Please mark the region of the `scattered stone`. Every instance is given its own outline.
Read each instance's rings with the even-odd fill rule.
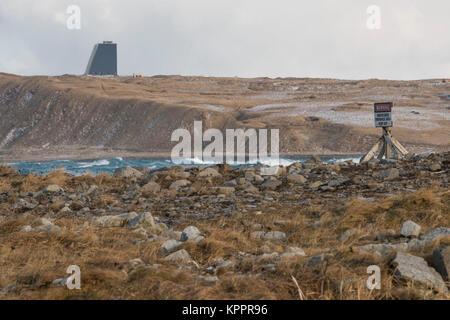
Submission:
[[[303,249],[296,247],[287,247],[284,251],[280,256],[281,259],[289,259],[297,257],[301,257],[306,255]]]
[[[182,231],[180,240],[183,242],[188,241],[198,242],[202,240],[204,238],[203,237],[200,231],[194,226],[188,226]]]
[[[370,244],[354,247],[353,250],[357,252],[369,254],[375,254],[381,257],[386,257],[390,256],[393,252],[402,251],[407,251],[409,248],[407,243],[399,243],[397,244]]]
[[[307,179],[303,176],[299,174],[295,173],[293,173],[287,176],[288,183],[289,182],[298,184],[302,184],[306,183]]]
[[[445,281],[449,281],[450,279],[450,246],[449,246],[439,249],[435,249],[433,253],[433,265],[435,268],[441,275]]]
[[[250,236],[253,239],[262,239],[264,237],[265,233],[264,231],[255,231],[251,233]]]
[[[114,175],[115,176],[117,176],[127,178],[139,178],[143,177],[143,173],[129,166],[125,167],[122,167],[115,170]]]
[[[267,180],[260,186],[264,189],[274,190],[282,184],[282,182],[278,180],[274,179],[269,179]]]
[[[439,227],[437,228],[436,228],[426,234],[421,236],[421,239],[429,241],[433,241],[446,236],[449,235],[450,235],[450,228]]]
[[[276,231],[271,231],[269,232],[268,232],[263,235],[263,239],[267,241],[275,240],[282,241],[286,240],[286,235],[284,232]]]
[[[322,264],[327,259],[326,255],[322,253],[323,254],[316,255],[312,257],[307,261],[306,266],[309,267],[313,267]]]
[[[216,276],[210,276],[198,275],[197,278],[197,280],[199,280],[203,281],[207,283],[215,283],[219,281],[219,278]]]
[[[192,183],[188,180],[178,180],[174,182],[169,186],[170,191],[171,190],[177,190],[182,187],[185,187],[191,184]]]
[[[349,229],[347,230],[343,233],[343,234],[339,236],[338,240],[342,242],[344,242],[353,235],[357,233],[359,231],[356,229]]]
[[[227,260],[217,265],[216,270],[226,270],[233,269],[235,265],[235,263],[234,262],[230,260]]]
[[[59,186],[55,184],[51,184],[47,186],[42,190],[45,193],[54,193],[63,192],[64,190]]]
[[[396,267],[395,276],[402,279],[406,280],[410,280],[421,283],[428,286],[431,286],[437,290],[447,293],[448,290],[441,276],[437,271],[432,268],[428,266],[427,262],[422,258],[405,253],[401,252],[398,252],[395,258],[392,262],[392,266]]]
[[[97,218],[94,220],[94,224],[95,224],[102,227],[121,227],[125,226],[128,221],[136,217],[138,215],[134,212],[129,212],[131,213],[126,213],[118,215],[113,216],[113,215],[102,216]]]
[[[168,254],[173,252],[177,250],[177,248],[183,243],[181,242],[176,240],[170,239],[163,243],[160,249],[163,254]]]
[[[151,181],[150,181],[141,188],[141,191],[147,193],[158,193],[161,189],[160,185],[158,183]]]
[[[420,233],[421,227],[413,221],[409,220],[409,221],[404,222],[401,228],[400,233],[402,236],[407,237],[418,237]]]
[[[440,171],[441,169],[441,165],[437,163],[433,164],[430,167],[430,171],[435,172]]]
[[[191,258],[189,254],[185,249],[181,249],[165,257],[164,260],[174,262],[186,262],[191,261]]]
[[[323,185],[323,182],[321,181],[317,181],[315,182],[311,184],[310,184],[309,188],[313,190],[315,190],[319,188],[319,187]]]
[[[255,260],[256,263],[261,263],[259,262],[271,260],[272,261],[278,258],[279,254],[277,252],[273,252],[271,253],[265,253],[257,257]]]
[[[165,224],[161,223],[156,223],[155,220],[150,212],[145,212],[133,218],[128,222],[127,227],[132,228],[138,227],[142,227],[151,233],[159,233],[165,230],[167,230],[167,226]]]
[[[52,286],[55,287],[65,287],[67,284],[68,278],[59,278],[52,281]]]
[[[397,179],[400,175],[400,173],[398,169],[396,168],[391,168],[389,169],[388,169],[384,172],[384,176],[385,180],[391,181]]]
[[[21,230],[23,232],[30,232],[32,231],[32,227],[30,225],[26,225],[22,227]]]
[[[222,177],[222,176],[216,169],[209,167],[199,172],[197,176],[200,177],[211,177],[215,178],[218,177]]]

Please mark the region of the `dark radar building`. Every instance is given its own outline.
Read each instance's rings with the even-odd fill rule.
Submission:
[[[87,66],[86,73],[88,75],[117,75],[117,45],[111,41],[104,41],[103,43],[99,43],[95,45],[92,52]]]

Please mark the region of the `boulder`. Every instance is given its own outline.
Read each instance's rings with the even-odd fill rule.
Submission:
[[[222,176],[216,169],[209,167],[199,172],[197,176],[200,177],[211,177],[215,178],[216,177],[220,177]]]
[[[185,249],[181,249],[165,257],[164,260],[174,262],[187,262],[191,261],[191,258],[189,254]]]
[[[400,233],[402,236],[407,237],[418,237],[420,233],[421,227],[417,224],[414,222],[410,220],[404,222],[401,228]]]
[[[160,251],[164,254],[168,254],[173,252],[177,250],[177,248],[183,243],[181,242],[176,240],[170,239],[163,243],[160,249]]]
[[[301,175],[296,173],[293,173],[287,176],[287,181],[291,183],[299,184],[303,184],[308,180],[305,177]]]
[[[54,193],[63,192],[64,190],[59,186],[55,184],[51,184],[47,186],[42,190],[45,193]]]
[[[199,230],[199,229],[194,226],[188,226],[182,231],[180,240],[183,242],[188,241],[192,241],[197,242],[202,240],[204,238]]]
[[[269,232],[268,232],[263,235],[263,239],[266,240],[274,240],[283,241],[286,239],[286,235],[284,232],[276,231],[271,231]]]
[[[149,212],[144,212],[130,220],[127,225],[127,227],[132,228],[142,227],[151,233],[157,233],[162,232],[162,231],[167,229],[167,225],[166,227],[165,224],[161,223],[156,223],[151,213]]]
[[[134,212],[129,212],[131,213],[126,213],[118,215],[112,215],[102,216],[95,219],[94,222],[97,226],[106,227],[123,227],[130,220],[137,216],[138,215]]]
[[[447,294],[448,290],[443,280],[441,275],[435,270],[433,268],[429,267],[427,263],[423,258],[415,256],[402,252],[398,252],[395,258],[392,262],[392,266],[396,267],[395,274],[396,277],[409,281],[414,281],[425,285],[430,286],[439,291],[446,292]]]
[[[422,240],[433,241],[446,236],[450,235],[450,228],[438,227],[423,235],[421,237]]]
[[[139,178],[143,177],[143,173],[140,171],[128,166],[124,167],[122,167],[115,170],[114,175],[115,176],[127,178]]]
[[[187,186],[192,183],[188,180],[184,180],[178,180],[173,182],[169,187],[170,190],[177,190],[182,187],[183,187]]]
[[[269,179],[267,180],[260,186],[264,189],[274,190],[282,184],[282,182],[278,180],[274,179]]]
[[[441,275],[445,281],[449,281],[450,279],[450,246],[448,246],[443,248],[434,250],[433,255],[433,265],[435,268]]]
[[[141,187],[141,191],[147,193],[155,193],[159,192],[161,188],[159,184],[155,182],[151,181]]]

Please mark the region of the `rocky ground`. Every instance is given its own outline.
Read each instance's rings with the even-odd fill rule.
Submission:
[[[43,176],[18,174],[13,168],[2,166],[0,172],[0,299],[43,299],[450,299],[449,288],[450,257],[449,172],[450,152],[439,154],[413,156],[401,161],[373,161],[364,165],[347,162],[327,164],[312,156],[307,162],[279,168],[275,175],[265,176],[263,167],[244,167],[234,169],[225,164],[212,167],[196,166],[184,167],[176,166],[154,171],[144,168],[121,168],[112,176],[105,174],[75,176],[59,171]],[[65,270],[71,265],[79,265],[81,272],[81,290],[65,288],[68,275]],[[381,271],[380,289],[367,290],[368,266],[377,265]]]

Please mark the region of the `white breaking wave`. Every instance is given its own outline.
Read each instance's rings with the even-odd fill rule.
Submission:
[[[259,159],[255,161],[235,161],[229,164],[236,165],[255,165],[260,164],[270,166],[277,166],[279,165],[284,166],[288,166],[295,162],[299,161],[288,159],[279,158],[281,159],[270,158],[268,157],[266,158]],[[203,160],[196,158],[183,158],[177,160],[177,164],[184,165],[214,165],[219,164],[224,162],[208,160]]]
[[[92,162],[86,163],[88,162],[81,162],[79,166],[79,168],[87,168],[95,166],[102,166],[109,165],[110,163],[108,160],[104,159],[100,160],[97,160]]]

